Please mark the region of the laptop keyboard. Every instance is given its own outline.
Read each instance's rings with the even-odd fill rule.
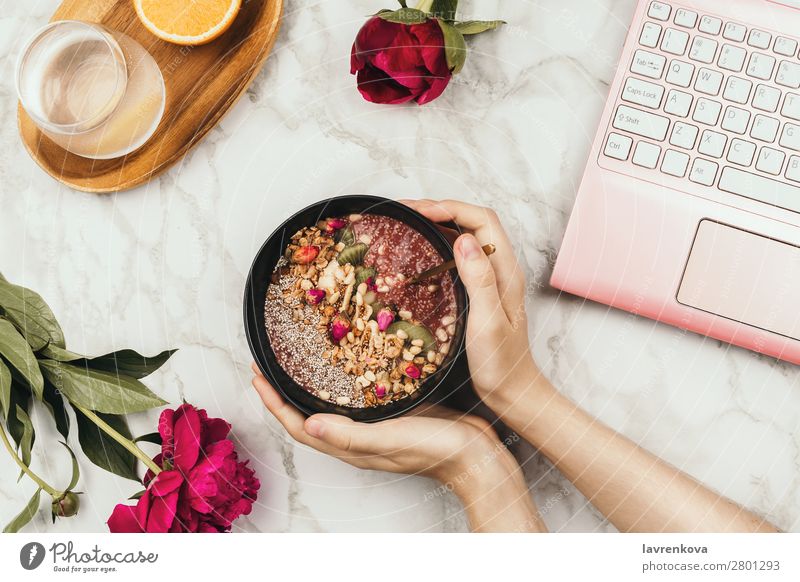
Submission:
[[[800,213],[800,62],[797,39],[700,13],[665,2],[653,1],[648,7],[626,75],[602,152],[604,156],[636,167],[639,177],[642,170],[686,180],[705,188],[714,188]]]

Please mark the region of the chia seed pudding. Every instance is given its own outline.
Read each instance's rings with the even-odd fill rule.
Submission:
[[[453,277],[447,272],[412,285],[407,279],[444,261],[424,235],[397,219],[374,214],[354,215],[329,218],[295,233],[277,265],[266,293],[265,324],[269,340],[278,362],[294,381],[318,398],[353,408],[378,406],[407,397],[419,390],[423,380],[438,370],[449,352],[456,327],[456,300]]]

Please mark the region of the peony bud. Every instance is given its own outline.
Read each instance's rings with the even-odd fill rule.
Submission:
[[[378,325],[379,331],[385,331],[392,323],[394,321],[395,315],[391,309],[387,308],[383,308],[377,313],[376,318]]]
[[[420,370],[414,363],[409,363],[404,366],[403,372],[408,378],[416,379],[420,378],[421,374]]]
[[[337,343],[347,335],[351,327],[350,321],[344,315],[337,315],[331,323],[330,332],[333,339]]]
[[[385,396],[387,391],[387,387],[383,384],[379,383],[375,385],[375,393],[378,398],[381,398]]]
[[[309,264],[315,260],[319,253],[319,248],[315,246],[304,246],[306,247],[301,247],[294,251],[292,255],[292,262],[299,264]]]
[[[325,290],[312,288],[306,292],[306,302],[310,305],[316,305],[320,303],[324,299],[325,295]]]
[[[59,499],[54,499],[51,508],[53,515],[59,517],[70,517],[77,514],[80,504],[78,496],[72,492],[67,492]]]
[[[332,218],[327,221],[326,228],[326,233],[330,235],[343,228],[347,225],[347,221],[343,219],[339,218]]]

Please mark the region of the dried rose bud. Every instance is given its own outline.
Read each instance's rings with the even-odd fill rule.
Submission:
[[[395,314],[391,309],[387,308],[383,308],[377,312],[376,318],[378,325],[379,331],[384,331],[391,325],[395,318]]]
[[[377,291],[377,286],[374,280],[374,277],[369,277],[364,281],[366,282],[368,291]]]
[[[421,371],[416,365],[412,363],[408,363],[403,369],[403,373],[410,378],[414,379],[418,379],[421,375]]]
[[[291,261],[298,264],[308,264],[314,261],[317,257],[319,253],[319,248],[315,246],[304,246],[306,247],[301,247],[293,252]]]
[[[387,387],[383,384],[379,383],[375,385],[375,393],[378,398],[380,398],[384,397],[387,391]]]
[[[325,295],[325,290],[312,288],[306,292],[306,302],[310,305],[316,305],[320,303],[324,299]]]
[[[351,326],[350,322],[344,315],[337,315],[331,323],[330,332],[332,337],[335,342],[338,342],[346,336],[350,330]]]
[[[326,226],[326,234],[333,234],[337,231],[343,228],[347,225],[347,221],[343,219],[339,218],[328,219]]]
[[[59,499],[54,499],[51,508],[53,515],[60,517],[70,517],[77,514],[80,504],[78,496],[72,492],[67,492]]]

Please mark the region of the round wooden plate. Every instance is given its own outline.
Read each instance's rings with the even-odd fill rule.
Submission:
[[[19,130],[26,148],[34,160],[51,176],[70,187],[88,192],[105,193],[128,189],[147,181],[164,171],[181,158],[207,134],[244,92],[260,69],[274,44],[281,22],[283,0],[251,0],[244,3],[232,27],[212,43],[194,47],[179,46],[158,39],[141,24],[130,0],[64,0],[53,16],[52,20],[72,19],[100,23],[134,38],[154,57],[161,69],[166,86],[166,103],[164,116],[156,132],[144,146],[124,157],[111,160],[93,160],[71,154],[45,137],[22,108],[18,107]]]

